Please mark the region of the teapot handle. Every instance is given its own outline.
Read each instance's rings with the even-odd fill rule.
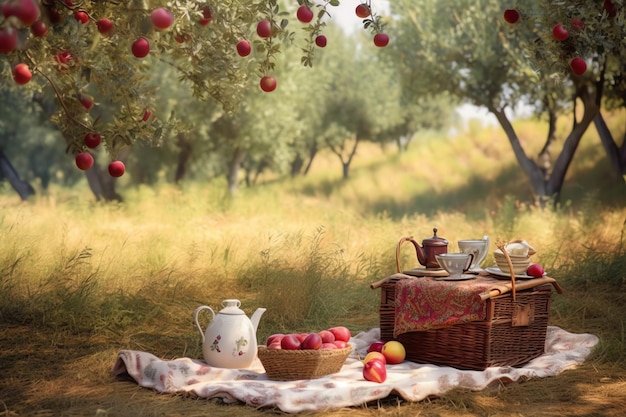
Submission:
[[[215,314],[213,310],[208,306],[204,305],[197,307],[194,313],[194,321],[200,333],[202,338],[202,342],[204,343],[205,339],[205,334],[200,325],[198,319],[199,312],[205,309],[209,310],[211,313],[211,323],[215,318]]]

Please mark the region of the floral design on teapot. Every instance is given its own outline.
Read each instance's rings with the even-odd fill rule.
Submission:
[[[213,351],[221,352],[220,348],[219,347],[219,342],[221,339],[221,335],[218,334],[213,342],[210,347],[210,350]]]
[[[243,336],[236,340],[236,346],[233,350],[233,356],[241,356],[245,354],[247,352],[241,348],[248,345],[248,342]]]

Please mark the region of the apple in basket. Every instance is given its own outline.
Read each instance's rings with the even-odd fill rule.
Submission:
[[[311,333],[307,335],[307,336],[301,343],[300,348],[304,350],[315,350],[320,349],[323,343],[321,336],[317,333]]]
[[[405,360],[406,355],[406,351],[404,347],[400,342],[396,341],[387,341],[383,346],[381,352],[385,357],[388,364],[398,364]]]
[[[281,340],[281,348],[287,350],[297,350],[301,349],[301,343],[299,339],[298,340],[298,335],[293,334],[289,334],[284,336]]]
[[[348,343],[351,337],[351,333],[349,329],[343,326],[336,326],[338,327],[334,327],[327,329],[335,336],[335,340],[343,341]]]
[[[334,343],[336,339],[333,333],[328,330],[322,330],[318,332],[318,333],[322,339],[323,344],[324,343]]]
[[[374,382],[381,383],[385,381],[387,377],[386,364],[379,359],[372,359],[364,364],[363,371],[363,376],[366,380]]]

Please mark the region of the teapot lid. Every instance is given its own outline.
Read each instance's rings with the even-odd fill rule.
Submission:
[[[240,300],[236,299],[226,299],[222,301],[223,309],[219,311],[219,314],[236,315],[244,315],[245,312],[239,308],[241,304]]]
[[[449,242],[445,239],[438,236],[437,235],[438,228],[433,228],[433,233],[434,233],[433,237],[426,239],[425,238],[422,242],[423,246],[447,246]]]

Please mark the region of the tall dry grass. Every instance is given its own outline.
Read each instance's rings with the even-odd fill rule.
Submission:
[[[124,187],[125,204],[100,204],[93,201],[84,182],[71,190],[56,189],[23,205],[8,191],[0,196],[0,321],[6,326],[33,328],[57,342],[86,336],[102,345],[91,358],[104,370],[106,354],[121,349],[142,349],[163,357],[201,356],[200,336],[192,321],[193,309],[202,304],[218,306],[223,298],[239,298],[248,313],[261,306],[268,308],[260,323],[259,339],[274,332],[314,330],[344,324],[356,332],[378,326],[379,292],[370,289],[368,284],[395,272],[395,246],[401,237],[411,235],[419,240],[432,236],[433,226],[450,242],[449,251],[457,250],[456,240],[489,235],[493,242],[523,237],[537,249],[536,259],[568,292],[554,298],[551,322],[572,331],[597,333],[602,339],[593,360],[600,364],[624,368],[626,345],[625,289],[626,283],[625,219],[626,211],[624,188],[606,182],[594,191],[584,187],[586,178],[602,175],[606,167],[600,154],[595,165],[587,160],[573,166],[566,199],[556,211],[535,206],[526,181],[512,161],[505,140],[489,127],[480,134],[471,131],[457,138],[425,137],[404,155],[372,147],[363,149],[348,181],[342,181],[340,166],[329,156],[307,178],[267,183],[251,189],[241,189],[236,199],[225,198],[223,182],[186,184],[181,189],[164,184],[152,189]],[[414,249],[402,247],[400,263],[406,268],[417,266]],[[581,145],[582,154],[594,146],[593,138],[586,138]],[[494,263],[490,256],[484,265]]]

